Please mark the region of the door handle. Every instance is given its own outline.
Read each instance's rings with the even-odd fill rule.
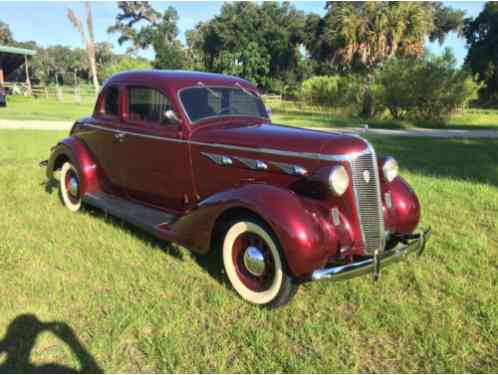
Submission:
[[[114,133],[114,138],[116,142],[121,143],[123,142],[126,136],[126,134],[124,133],[116,133],[115,135]]]

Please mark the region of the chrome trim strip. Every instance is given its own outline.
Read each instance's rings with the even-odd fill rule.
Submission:
[[[287,174],[298,176],[304,176],[308,174],[307,170],[304,168],[298,165],[291,164],[278,162],[273,162],[273,161],[269,163],[277,167]]]
[[[303,152],[303,153],[281,150],[262,148],[256,148],[240,146],[236,146],[223,144],[198,142],[164,137],[142,134],[123,130],[113,129],[99,125],[83,124],[82,129],[89,127],[106,131],[121,133],[147,138],[160,140],[178,143],[182,143],[200,146],[220,148],[231,150],[268,154],[282,156],[287,156],[308,159],[314,159],[326,161],[349,161],[370,152],[368,148],[369,144],[365,139],[361,138],[367,146],[365,150],[358,152],[345,155],[325,155],[318,153]]]
[[[228,166],[233,164],[233,159],[228,156],[215,154],[203,152],[200,154],[208,158],[217,164],[223,166]]]
[[[234,158],[240,161],[240,162],[249,168],[255,170],[266,170],[268,169],[268,165],[264,162],[259,160],[241,157],[236,157]]]

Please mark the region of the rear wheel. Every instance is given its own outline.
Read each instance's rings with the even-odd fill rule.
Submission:
[[[81,190],[80,179],[77,171],[73,164],[69,162],[65,162],[62,167],[60,175],[60,195],[63,202],[66,207],[70,210],[74,212],[79,211],[81,207]]]
[[[281,254],[277,240],[269,228],[263,223],[253,219],[242,219],[230,222],[225,234],[222,247],[224,267],[228,278],[234,288],[241,297],[254,304],[276,307],[283,305],[290,301],[297,291],[298,286],[294,284],[285,264],[285,260]]]

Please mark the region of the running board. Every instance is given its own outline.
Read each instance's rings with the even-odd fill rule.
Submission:
[[[83,202],[93,207],[100,209],[113,216],[119,218],[144,230],[156,236],[159,225],[168,225],[175,221],[178,216],[166,212],[136,204],[121,198],[101,192],[96,193],[88,193],[84,195]]]

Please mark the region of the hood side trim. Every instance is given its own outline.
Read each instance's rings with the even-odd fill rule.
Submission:
[[[242,146],[238,146],[215,143],[208,143],[171,138],[144,134],[111,128],[105,126],[90,124],[83,124],[82,128],[92,128],[117,133],[121,133],[134,136],[171,142],[188,144],[192,145],[209,147],[220,148],[231,150],[252,152],[259,153],[283,156],[289,156],[308,159],[330,161],[346,161],[353,160],[360,156],[370,152],[370,144],[360,137],[359,138],[364,142],[366,146],[365,150],[343,155],[325,155],[320,153],[302,152],[287,151],[283,150],[264,148],[257,148]]]

